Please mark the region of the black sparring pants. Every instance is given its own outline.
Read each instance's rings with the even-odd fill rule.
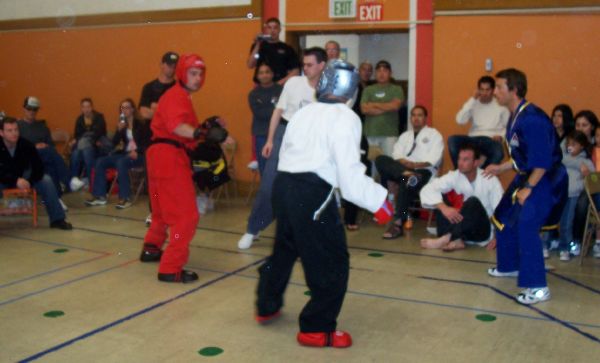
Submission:
[[[303,267],[306,281],[311,293],[310,299],[300,314],[299,323],[301,332],[331,332],[336,330],[336,319],[341,309],[347,287],[349,271],[349,258],[344,231],[334,197],[324,208],[318,220],[313,219],[315,212],[321,208],[331,190],[331,186],[313,173],[292,173],[279,172],[274,182],[273,191],[273,210],[276,221],[276,237],[272,254],[259,269],[260,277],[257,289],[257,302],[258,314],[262,316],[273,314],[283,306],[283,295],[289,280],[295,261],[299,257]]]
[[[435,211],[438,238],[449,233],[451,234],[451,241],[458,239],[465,241],[481,242],[485,241],[489,238],[491,231],[490,221],[486,211],[479,199],[475,197],[471,197],[464,201],[463,205],[460,210],[463,219],[460,223],[452,224],[437,208]],[[448,204],[446,200],[444,201]]]

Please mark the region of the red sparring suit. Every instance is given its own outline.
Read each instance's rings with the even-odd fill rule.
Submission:
[[[199,217],[196,204],[191,165],[186,149],[191,149],[195,147],[196,141],[175,135],[174,131],[176,127],[183,123],[195,128],[199,125],[192,104],[190,95],[181,84],[177,83],[164,94],[159,101],[157,110],[150,124],[153,132],[153,143],[147,151],[147,169],[152,212],[152,222],[144,240],[146,250],[152,244],[160,251],[167,237],[167,228],[169,228],[169,243],[160,260],[159,274],[179,274],[187,262],[189,254],[189,244],[194,236]]]

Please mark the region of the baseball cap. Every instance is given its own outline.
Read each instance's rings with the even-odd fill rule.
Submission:
[[[376,64],[375,69],[381,68],[379,67],[384,67],[391,71],[391,66],[389,62],[384,60],[381,60]]]
[[[39,100],[35,97],[31,96],[27,96],[24,101],[23,106],[24,107],[28,109],[36,110],[40,108],[40,104]]]
[[[175,65],[177,62],[179,58],[179,56],[177,53],[170,51],[169,51],[165,53],[162,58],[162,63],[165,63],[171,65]]]

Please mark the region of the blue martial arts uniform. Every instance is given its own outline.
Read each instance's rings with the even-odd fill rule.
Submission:
[[[561,162],[562,154],[557,137],[550,119],[540,108],[523,100],[507,125],[506,138],[512,162],[517,174],[505,192],[491,219],[497,230],[497,269],[501,272],[519,271],[518,286],[524,288],[538,288],[547,286],[541,239],[539,234],[542,229],[557,228],[568,193],[568,180],[566,171]],[[528,180],[531,173],[536,168],[546,169],[546,171],[523,205],[519,204],[516,195],[518,191]]]

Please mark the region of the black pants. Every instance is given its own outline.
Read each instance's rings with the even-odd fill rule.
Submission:
[[[408,210],[410,203],[418,198],[419,192],[426,183],[428,182],[432,175],[430,171],[425,169],[412,170],[407,168],[397,161],[386,155],[382,155],[377,157],[375,161],[376,167],[383,179],[390,180],[398,183],[399,187],[398,194],[396,197],[396,213],[395,217],[404,221],[408,219]],[[402,174],[407,171],[411,171],[417,175],[418,181],[414,186],[407,185],[408,177]]]
[[[349,225],[355,225],[357,221],[357,217],[359,209],[359,207],[349,201],[343,200],[344,210],[344,224]],[[371,163],[368,159],[368,153],[369,147],[368,142],[364,134],[361,139],[360,149],[363,154],[361,154],[361,162],[367,167],[365,174],[371,176]]]
[[[462,239],[464,241],[482,242],[487,240],[490,236],[491,230],[490,222],[485,209],[479,199],[475,197],[471,197],[464,201],[463,205],[460,210],[463,219],[460,223],[453,224],[438,210],[435,211],[437,230],[437,236],[440,237],[449,233],[451,234],[450,240]],[[445,198],[444,202],[449,205]]]
[[[273,212],[277,221],[275,242],[272,254],[259,269],[260,278],[257,289],[257,302],[258,314],[262,316],[273,314],[283,306],[283,295],[289,280],[295,261],[299,256],[303,267],[306,281],[312,296],[300,314],[300,332],[331,332],[336,330],[336,320],[341,308],[347,287],[349,272],[349,258],[344,231],[335,200],[331,201],[323,211],[317,221],[313,221],[313,214],[323,204],[332,187],[313,173],[301,173],[295,174],[279,172],[273,184]]]

